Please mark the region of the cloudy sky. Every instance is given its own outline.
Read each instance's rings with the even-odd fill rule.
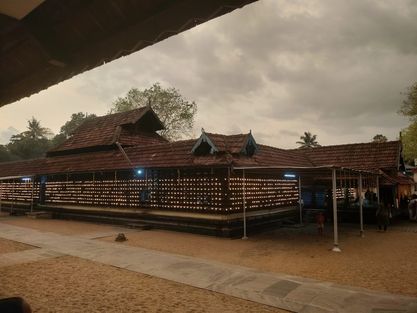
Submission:
[[[390,139],[396,139],[400,130],[407,125],[407,120],[397,114],[406,87],[417,81],[417,0],[358,0],[346,1],[324,0],[262,0],[138,52],[75,77],[21,101],[0,108],[0,143],[6,143],[11,134],[24,130],[28,119],[34,116],[56,133],[72,113],[82,111],[101,115],[106,113],[114,99],[125,94],[131,87],[146,88],[158,81],[165,87],[177,87],[186,98],[198,102],[198,112],[195,125],[195,136],[199,135],[201,127],[210,132],[232,134],[252,131],[258,142],[285,148],[292,148],[303,132],[308,130],[317,135],[321,145],[369,141],[377,133],[382,133]]]

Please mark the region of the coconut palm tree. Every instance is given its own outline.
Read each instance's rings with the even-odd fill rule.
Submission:
[[[33,117],[32,118],[32,119],[28,121],[27,131],[24,132],[24,136],[28,137],[32,139],[42,139],[47,137],[51,135],[51,131],[47,128],[41,126],[40,121]]]
[[[317,135],[313,135],[309,132],[304,132],[304,136],[300,136],[301,141],[299,141],[295,142],[301,146],[298,148],[303,148],[318,147],[320,146],[317,141]]]
[[[8,145],[7,144],[7,149],[11,155],[20,159],[25,159],[36,158],[42,156],[50,147],[50,142],[48,136],[52,135],[51,131],[47,128],[41,126],[40,122],[37,119],[33,118],[28,122],[27,130],[21,133],[12,136]]]

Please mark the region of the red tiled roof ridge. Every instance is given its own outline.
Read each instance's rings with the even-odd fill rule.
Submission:
[[[171,146],[179,144],[189,143],[193,143],[198,139],[182,139],[184,140],[172,141],[171,143],[171,141],[156,143],[144,146],[135,146],[125,147],[124,150],[127,151],[134,149],[146,149],[155,147],[166,146]]]
[[[48,157],[39,157],[41,158],[26,159],[16,160],[8,161],[4,161],[0,162],[0,165],[6,165],[10,164],[11,165],[15,164],[28,162],[41,161],[49,159]]]
[[[141,107],[135,108],[131,110],[120,112],[112,113],[99,116],[97,116],[93,119],[87,121],[85,122],[97,121],[97,119],[108,119],[106,118],[112,119],[125,115],[129,115],[133,113],[134,112],[138,112],[140,111],[142,113],[150,109],[150,107],[146,106],[145,107]],[[125,123],[123,123],[119,125],[123,125]]]
[[[270,148],[282,151],[291,151],[291,149],[287,149],[279,148],[274,146],[263,144],[256,144],[259,146],[263,147]]]
[[[216,133],[205,132],[206,135],[210,137],[211,136],[218,136],[226,138],[231,137],[240,137],[249,135],[249,133],[232,134],[231,135]]]
[[[221,136],[225,137],[238,136],[244,136],[249,135],[249,133],[245,134],[244,133],[236,134],[227,135],[225,134],[214,133],[206,132],[207,131],[203,132],[207,135]]]
[[[294,151],[308,151],[321,149],[337,147],[359,146],[362,145],[379,145],[390,144],[399,143],[402,141],[398,140],[389,140],[391,141],[381,142],[366,142],[354,143],[340,144],[328,145],[324,145],[316,147],[295,148],[287,149],[285,150]]]
[[[143,113],[149,109],[149,107],[139,107],[141,108],[137,108],[127,111],[114,113],[97,116],[95,118],[84,121],[79,127],[77,127],[76,131],[82,130],[82,129],[91,124],[95,124],[99,120],[107,119],[112,120],[116,119],[116,118],[121,116],[126,115],[126,116],[132,114],[132,112],[137,112],[141,111],[141,113]],[[128,124],[133,122],[131,121],[127,122],[129,123],[124,122],[119,124],[117,122],[116,125],[117,126]],[[142,114],[136,118],[133,120],[137,120]]]

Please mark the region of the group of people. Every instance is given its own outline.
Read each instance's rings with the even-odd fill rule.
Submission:
[[[409,217],[410,221],[417,221],[417,195],[415,194],[414,194],[408,204]]]
[[[392,211],[393,207],[391,203],[387,203],[383,204],[380,204],[376,212],[376,218],[378,226],[378,230],[386,232],[391,218],[392,218]],[[410,221],[417,221],[417,195],[414,194],[408,204],[409,217]],[[323,235],[324,225],[326,219],[324,214],[321,212],[316,215],[316,220],[318,232],[319,235]]]
[[[389,220],[392,216],[392,205],[388,203],[389,204],[381,204],[378,209],[376,213],[378,228],[381,232],[382,228],[385,232],[386,231],[389,223]],[[413,193],[411,201],[410,199],[407,204],[409,213],[409,220],[412,221],[417,221],[417,195]]]

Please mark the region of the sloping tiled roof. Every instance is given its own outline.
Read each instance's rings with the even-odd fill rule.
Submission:
[[[138,132],[138,131],[134,134],[123,128],[120,133],[119,140],[118,138],[119,143],[123,146],[131,146],[140,145],[142,146],[168,142],[167,140],[158,134],[154,132]]]
[[[218,148],[219,152],[229,152],[233,154],[237,154],[241,152],[244,147],[244,145],[246,142],[249,135],[249,134],[226,135],[221,134],[207,133],[206,134],[217,148]]]
[[[40,159],[26,160],[20,161],[8,162],[4,162],[0,163],[0,177],[21,176],[25,176],[41,174],[42,170],[46,168],[45,166],[47,158],[42,158]]]
[[[253,156],[247,156],[243,154],[233,153],[241,143],[245,135],[227,136],[223,135],[213,138],[225,145],[226,152],[197,156],[191,153],[196,140],[186,140],[169,143],[165,142],[139,146],[125,147],[126,153],[135,167],[154,168],[212,167],[252,167],[269,166],[308,167],[324,165],[332,165],[356,169],[371,170],[388,168],[397,169],[400,146],[399,142],[357,144],[323,147],[308,149],[286,150],[258,144],[258,149]],[[50,157],[34,160],[16,162],[0,163],[0,177],[23,175],[102,171],[107,171],[119,169],[127,169],[131,167],[119,150],[111,150]]]
[[[125,148],[126,153],[135,167],[154,168],[211,167],[246,166],[311,166],[307,159],[302,155],[289,151],[262,145],[258,145],[258,149],[255,155],[251,157],[239,154],[223,153],[210,154],[202,156],[196,156],[190,152],[196,140],[184,140],[171,143],[160,143],[143,146],[134,146]],[[93,152],[65,155],[27,161],[0,163],[0,177],[20,175],[68,173],[75,172],[83,172],[102,171],[120,169],[127,169],[131,167],[119,150]],[[232,141],[237,136],[231,136]]]
[[[382,176],[380,182],[381,185],[387,184],[388,185],[393,185],[397,184],[404,185],[414,185],[414,181],[412,178],[405,175],[400,172],[395,173],[390,175],[386,173],[382,172]]]
[[[401,145],[400,141],[390,141],[383,143],[376,143],[372,142],[368,143],[348,144],[298,149],[290,150],[296,153],[305,155],[311,162],[314,166],[328,165],[332,165],[354,169],[374,171],[380,169],[397,169],[399,165],[400,159]]]
[[[303,154],[297,153],[293,151],[281,149],[264,145],[258,144],[258,149],[256,153],[251,157],[243,155],[238,155],[233,158],[234,165],[242,167],[259,166],[277,166],[300,167],[309,167],[313,166],[312,164]]]
[[[133,125],[139,121],[148,113],[153,114],[155,119],[154,124],[154,130],[162,129],[163,125],[149,107],[145,107],[125,112],[112,114],[95,118],[91,120],[86,121],[80,126],[76,130],[73,136],[57,147],[49,151],[49,155],[60,151],[84,149],[90,147],[100,147],[113,145],[117,140],[122,144],[127,145],[146,144],[167,141],[151,131],[141,132],[136,131],[133,133],[122,127],[124,125]]]

